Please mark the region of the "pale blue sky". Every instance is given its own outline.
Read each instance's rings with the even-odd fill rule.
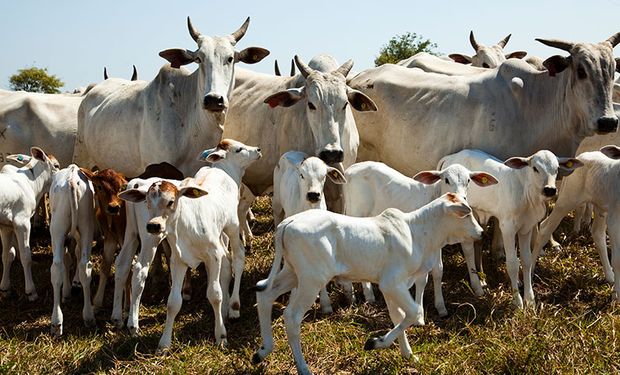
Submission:
[[[216,1],[162,0],[140,1],[43,1],[19,0],[2,2],[0,6],[0,47],[0,88],[8,88],[8,77],[20,68],[30,66],[46,67],[66,83],[64,91],[102,80],[103,66],[107,66],[110,76],[130,77],[132,64],[136,65],[141,79],[151,80],[165,61],[157,55],[160,50],[176,47],[195,49],[195,44],[188,33],[185,18],[189,15],[197,29],[208,35],[224,35],[236,30],[247,16],[251,17],[250,29],[238,47],[259,46],[269,49],[272,54],[261,62],[248,68],[263,72],[273,72],[273,61],[277,57],[283,71],[288,71],[291,56],[298,54],[306,61],[318,53],[332,53],[341,63],[350,58],[354,59],[356,71],[371,67],[380,47],[393,36],[409,31],[418,33],[438,44],[441,52],[473,53],[467,37],[473,28],[479,43],[492,45],[509,33],[513,34],[506,51],[525,50],[544,58],[560,52],[534,41],[535,37],[556,38],[586,42],[602,41],[620,29],[620,0],[510,1],[346,1]]]

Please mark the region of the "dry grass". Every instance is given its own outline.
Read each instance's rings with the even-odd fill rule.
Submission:
[[[302,327],[302,341],[306,358],[313,371],[326,374],[345,373],[375,374],[414,373],[620,373],[620,356],[616,336],[620,329],[620,311],[612,299],[612,287],[607,284],[589,235],[563,235],[570,224],[567,220],[556,233],[563,241],[564,251],[549,254],[539,263],[535,276],[535,289],[538,305],[536,311],[517,311],[512,308],[508,278],[503,264],[485,263],[489,291],[483,298],[476,298],[465,281],[466,271],[462,256],[455,247],[445,252],[445,294],[450,316],[441,320],[434,310],[430,285],[425,300],[427,326],[409,329],[408,335],[416,358],[409,360],[402,359],[396,346],[389,349],[366,352],[362,348],[367,338],[386,332],[391,326],[384,304],[347,306],[342,295],[336,291],[332,292],[335,314],[323,316],[317,304],[309,313]],[[125,332],[112,331],[108,321],[111,311],[111,285],[106,296],[105,310],[97,312],[98,327],[95,331],[84,328],[81,318],[81,297],[63,306],[65,317],[65,336],[57,341],[48,335],[52,302],[49,274],[51,255],[45,234],[36,236],[33,258],[33,270],[40,297],[36,303],[28,303],[23,294],[22,268],[17,261],[12,270],[15,293],[0,304],[0,373],[263,373],[276,374],[296,371],[287,345],[281,315],[283,305],[274,306],[274,324],[275,350],[261,365],[253,366],[249,360],[260,342],[254,294],[247,289],[267,274],[272,258],[272,224],[268,198],[262,198],[253,206],[258,217],[253,229],[257,235],[247,261],[243,282],[241,319],[227,323],[229,346],[225,350],[214,346],[212,311],[205,297],[205,272],[196,272],[193,277],[194,299],[184,305],[176,321],[172,353],[158,357],[155,352],[165,319],[167,289],[147,286],[141,316],[142,336],[132,338]]]

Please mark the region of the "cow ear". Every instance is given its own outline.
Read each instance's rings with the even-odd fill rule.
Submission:
[[[336,184],[345,184],[348,182],[347,181],[344,175],[337,169],[332,167],[328,167],[327,169],[328,169],[327,175],[332,182]]]
[[[240,61],[249,64],[254,64],[260,61],[270,54],[270,51],[266,49],[258,47],[250,47],[236,53],[236,61]]]
[[[170,62],[172,68],[180,68],[180,66],[186,65],[196,61],[196,57],[194,52],[187,50],[175,48],[176,49],[168,49],[160,52],[159,55],[165,59]]]
[[[423,171],[416,174],[413,178],[414,180],[428,185],[432,184],[436,182],[441,178],[440,176],[440,172],[438,171]]]
[[[92,177],[93,179],[95,173],[85,168],[80,167],[79,170],[88,180],[92,180]]]
[[[484,172],[471,172],[470,175],[471,180],[475,182],[478,186],[485,187],[497,184],[498,180],[492,175]]]
[[[511,168],[516,169],[521,169],[528,166],[529,162],[528,158],[518,157],[514,157],[507,159],[503,164]]]
[[[272,108],[279,106],[285,107],[289,107],[295,104],[303,98],[305,97],[305,90],[302,88],[296,88],[276,93],[270,96],[263,101],[267,104]]]
[[[620,159],[620,147],[613,145],[609,145],[601,148],[600,151],[602,153],[608,157],[614,159]]]
[[[144,201],[147,193],[138,189],[131,189],[120,192],[118,195],[118,197],[125,201],[129,202],[138,203]]]
[[[370,98],[360,91],[348,88],[347,93],[348,100],[354,108],[358,111],[362,112],[369,111],[377,111],[377,107],[375,103]]]
[[[207,162],[214,163],[218,162],[226,158],[226,151],[220,149],[216,149],[212,151],[207,154],[203,160]]]
[[[28,164],[31,160],[31,156],[23,154],[13,154],[6,156],[6,160],[14,162],[19,164],[22,165]]]
[[[48,156],[47,156],[43,150],[38,147],[34,146],[30,148],[31,155],[32,157],[40,161],[45,162],[49,160]]]
[[[444,197],[448,200],[447,207],[447,211],[455,215],[460,218],[462,218],[472,213],[471,207],[465,202],[460,199],[456,194],[452,193],[446,193]]]
[[[208,194],[208,192],[200,187],[196,186],[185,186],[187,187],[180,188],[178,194],[179,196],[183,196],[194,199],[194,198],[198,198],[204,196]]]
[[[512,58],[523,59],[527,54],[527,52],[525,51],[515,51],[511,53],[505,55],[506,59]]]
[[[465,55],[459,54],[450,54],[449,57],[450,58],[454,61],[458,63],[465,64],[470,64],[472,61],[471,57]]]
[[[578,168],[583,166],[584,164],[579,160],[575,158],[558,157],[558,161],[560,168],[564,170],[566,172],[571,172]]]
[[[562,72],[569,66],[570,62],[569,58],[564,57],[559,55],[555,55],[550,57],[543,62],[543,66],[549,71],[549,76],[554,77],[558,73]]]

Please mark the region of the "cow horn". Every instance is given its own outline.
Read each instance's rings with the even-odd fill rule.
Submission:
[[[293,58],[291,61],[291,65],[290,76],[292,77],[296,75],[295,68],[295,64]]]
[[[548,46],[560,49],[566,51],[570,53],[574,44],[575,43],[559,40],[550,40],[538,38],[535,39],[535,40],[544,44]]]
[[[476,42],[473,31],[474,30],[470,31],[470,42],[472,46],[476,52],[478,51],[480,47],[478,43]]]
[[[193,38],[197,43],[201,35],[199,31],[194,28],[192,24],[189,15],[187,18],[187,23],[189,32],[192,38]]]
[[[134,64],[133,66],[133,72],[131,77],[131,81],[136,81],[138,79],[138,75],[137,70]]]
[[[608,41],[614,48],[620,41],[620,32],[618,32],[607,39],[607,43]]]
[[[109,77],[107,71],[107,69],[104,65],[104,80],[107,80]]]
[[[346,79],[346,77],[352,68],[353,66],[353,60],[350,59],[347,61],[336,70],[335,69],[334,73],[339,73],[343,75]]]
[[[506,47],[505,46],[508,42],[511,36],[511,34],[508,34],[505,38],[498,42],[498,46],[500,46],[502,48]]]
[[[312,68],[308,67],[296,54],[294,58],[296,64],[300,72],[304,78],[307,78],[309,74],[313,71]]]
[[[245,35],[245,34],[248,28],[250,20],[250,17],[247,17],[247,18],[241,27],[236,31],[231,34],[236,43],[237,42]]]
[[[278,64],[277,60],[276,58],[274,65],[274,69],[276,77],[277,76],[281,76],[281,74]]]

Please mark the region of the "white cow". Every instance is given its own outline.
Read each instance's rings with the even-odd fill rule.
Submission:
[[[620,173],[620,147],[610,144],[599,151],[581,153],[577,158],[584,166],[571,175],[563,179],[558,199],[550,216],[541,223],[533,255],[536,260],[541,250],[559,224],[563,217],[571,211],[586,203],[594,205],[596,215],[591,230],[592,236],[600,256],[606,279],[610,283],[615,283],[614,288],[616,299],[620,302],[620,237],[620,223],[619,219],[620,207],[617,193]],[[610,244],[612,249],[611,266],[607,252],[606,231],[609,227]]]
[[[240,242],[237,209],[241,179],[246,168],[261,157],[260,149],[232,140],[224,139],[214,148],[201,153],[200,160],[213,163],[215,167],[202,167],[194,177],[186,180],[179,187],[167,181],[159,181],[152,184],[145,190],[132,188],[120,194],[121,198],[135,203],[145,201],[148,209],[146,220],[137,224],[144,227],[151,236],[159,238],[166,237],[172,250],[170,270],[172,277],[172,284],[168,302],[168,309],[165,328],[159,343],[160,351],[170,347],[173,322],[182,304],[181,289],[187,268],[196,268],[202,261],[206,264],[208,276],[208,285],[207,296],[215,313],[215,332],[216,342],[223,345],[227,344],[226,331],[222,320],[227,316],[239,317],[240,304],[239,291],[244,262],[244,249]],[[232,257],[234,283],[232,295],[228,304],[228,289],[230,278],[230,266],[225,258]],[[230,243],[232,256],[230,256],[222,238],[223,233],[227,236]],[[134,270],[134,277],[149,270],[141,268],[138,261]],[[191,201],[182,197],[199,198]],[[137,327],[137,320],[133,323]]]
[[[270,53],[265,49],[253,47],[236,52],[235,45],[245,34],[249,24],[249,17],[237,31],[230,35],[212,37],[203,35],[196,30],[188,17],[188,31],[199,48],[195,51],[180,49],[170,49],[159,52],[161,56],[171,63],[161,68],[157,76],[150,82],[139,81],[128,83],[120,88],[109,80],[100,83],[85,96],[78,115],[78,136],[74,159],[77,164],[87,167],[112,168],[128,176],[135,176],[141,173],[147,165],[166,161],[178,168],[186,175],[192,175],[202,166],[194,157],[206,147],[213,147],[220,141],[235,80],[235,66],[237,62],[257,63]],[[194,62],[198,64],[198,69],[192,73],[180,67]]]
[[[53,306],[51,322],[51,333],[55,336],[61,336],[63,332],[63,314],[60,306],[61,300],[61,288],[63,301],[70,297],[71,286],[65,261],[70,256],[65,247],[67,235],[73,238],[78,245],[79,251],[77,270],[83,290],[84,301],[82,315],[86,326],[91,327],[95,325],[95,321],[90,290],[92,266],[90,258],[95,227],[95,212],[94,189],[88,178],[77,165],[72,164],[54,174],[49,191],[51,214],[50,229],[53,257],[53,262],[50,269],[53,289]]]
[[[345,213],[350,216],[365,217],[378,215],[388,208],[397,208],[406,213],[417,209],[446,193],[450,192],[458,194],[466,199],[470,180],[482,187],[496,184],[497,180],[490,174],[483,172],[473,172],[459,164],[449,165],[444,170],[423,171],[410,178],[382,163],[369,161],[354,164],[345,171],[345,176],[348,182],[344,189],[346,205]],[[447,315],[441,287],[441,282],[443,271],[443,264],[440,256],[437,266],[433,268],[433,280],[435,305],[441,317]],[[369,283],[363,283],[365,300],[371,303],[375,301],[373,290]],[[423,288],[419,286],[426,283],[426,274],[423,281],[416,282],[416,301],[422,306]]]
[[[490,68],[494,68],[498,66],[507,59],[512,58],[521,59],[527,55],[527,52],[523,51],[516,51],[505,55],[503,49],[512,35],[510,34],[496,44],[489,47],[479,44],[475,39],[473,31],[470,31],[470,42],[476,53],[475,55],[471,56],[460,54],[450,54],[449,57],[458,63],[465,64],[470,64],[475,67]]]
[[[12,236],[15,236],[24,273],[26,295],[30,301],[35,301],[38,297],[32,277],[31,266],[31,252],[29,243],[31,226],[30,218],[34,215],[37,204],[43,195],[49,188],[54,173],[59,170],[59,164],[55,157],[47,154],[41,149],[33,146],[30,150],[32,159],[25,167],[5,169],[0,174],[0,236],[2,243],[2,254],[3,272],[0,284],[0,292],[7,292],[10,287],[10,269],[16,254],[12,242]]]
[[[525,302],[534,306],[534,295],[532,287],[532,264],[531,242],[537,226],[546,215],[546,202],[557,194],[556,179],[560,167],[564,173],[570,173],[582,163],[574,158],[560,158],[546,150],[539,151],[528,157],[512,157],[504,162],[482,151],[467,149],[440,159],[440,167],[458,163],[468,168],[488,172],[498,180],[499,184],[483,189],[474,186],[470,187],[467,199],[477,216],[481,224],[485,225],[491,217],[497,217],[503,238],[507,269],[511,281],[514,305],[523,309],[523,300],[519,292],[519,262],[515,240],[518,236],[518,240],[524,283]],[[478,297],[484,293],[476,270],[473,241],[464,241],[462,245],[473,290]]]
[[[407,175],[434,168],[442,157],[466,148],[476,148],[505,159],[514,155],[530,155],[541,149],[548,149],[558,155],[574,155],[580,141],[591,134],[615,132],[618,122],[611,101],[614,71],[616,67],[612,49],[620,40],[619,32],[600,44],[573,43],[556,40],[538,40],[546,44],[570,52],[570,57],[554,56],[544,61],[549,71],[543,72],[537,71],[520,59],[510,59],[498,67],[476,75],[464,76],[451,76],[427,73],[388,64],[362,72],[350,80],[349,84],[367,94],[379,107],[380,111],[355,114],[360,137],[359,160],[379,160]]]
[[[335,277],[377,283],[385,298],[391,319],[395,327],[383,336],[369,339],[364,346],[366,350],[389,347],[397,338],[402,356],[410,357],[412,353],[405,332],[410,325],[424,325],[423,308],[411,296],[409,289],[414,281],[426,275],[438,260],[439,251],[444,245],[481,237],[482,229],[473,217],[471,209],[463,197],[449,193],[414,212],[404,213],[396,209],[388,209],[378,216],[367,218],[350,217],[323,210],[309,210],[287,218],[278,226],[275,236],[275,257],[269,277],[257,284],[257,305],[261,331],[262,345],[252,359],[257,364],[273,350],[273,339],[271,329],[271,318],[272,304],[278,296],[293,289],[287,308],[284,312],[284,321],[289,344],[292,350],[298,372],[302,374],[310,373],[301,351],[300,326],[306,312],[312,305],[319,290]],[[284,260],[284,268],[279,268]]]

